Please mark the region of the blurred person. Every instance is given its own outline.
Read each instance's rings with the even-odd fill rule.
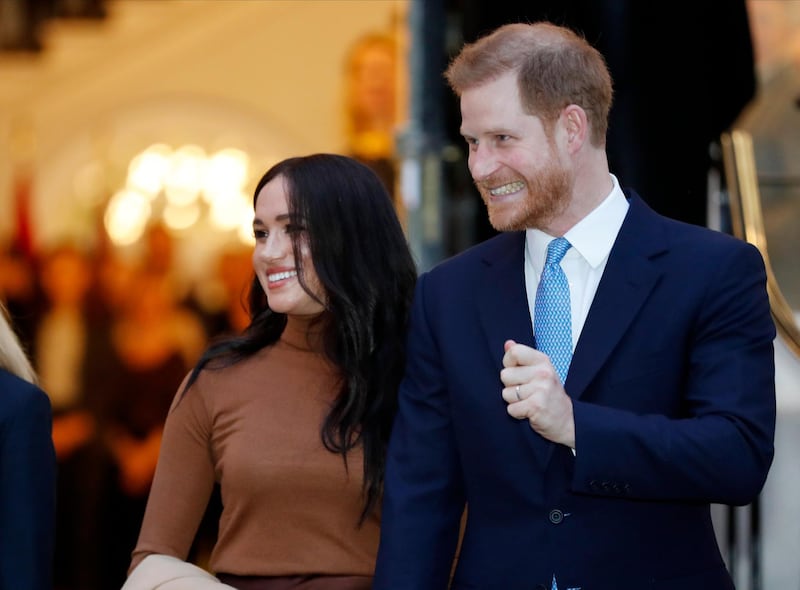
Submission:
[[[200,311],[192,293],[189,282],[176,266],[174,238],[163,223],[154,223],[148,227],[144,237],[145,249],[143,258],[135,268],[147,275],[162,278],[165,286],[171,293],[170,299],[174,301],[169,318],[169,325],[181,346],[186,362],[191,365],[198,359],[207,341],[207,336]]]
[[[37,386],[37,376],[11,324],[5,306],[0,303],[0,483],[0,589],[53,590],[53,570],[56,488],[56,459],[51,434],[52,411],[49,399],[45,392]]]
[[[388,452],[380,545],[373,590],[447,589],[464,512],[467,519],[450,587],[454,589],[638,590],[642,588],[696,590],[735,588],[717,545],[710,504],[749,505],[761,492],[773,459],[776,415],[773,348],[775,328],[770,314],[764,261],[754,246],[724,233],[660,216],[610,172],[604,146],[613,85],[602,55],[572,30],[545,22],[507,24],[463,49],[448,66],[445,77],[460,100],[462,134],[469,147],[469,169],[498,235],[420,275],[411,314],[406,367]]]
[[[397,119],[397,43],[392,35],[376,32],[372,32],[359,37],[350,47],[345,60],[345,90],[346,135],[349,155],[369,166],[378,174],[394,200],[396,179],[395,162],[395,131]]]
[[[142,258],[139,265],[153,273],[168,277],[172,284],[172,288],[178,301],[185,303],[190,299],[190,286],[176,266],[176,245],[175,240],[169,228],[162,221],[156,221],[148,225],[142,239],[144,249]]]
[[[760,85],[758,95],[746,108],[733,127],[738,131],[745,131],[751,135],[760,209],[764,224],[763,244],[769,250],[769,261],[782,294],[798,316],[800,326],[800,275],[797,264],[797,253],[800,240],[800,181],[800,110],[800,2],[764,2],[750,0],[748,7],[754,23]]]
[[[156,472],[125,590],[191,588],[369,590],[378,541],[385,450],[395,409],[397,388],[404,363],[403,342],[417,269],[386,188],[371,169],[351,158],[330,153],[285,159],[268,170],[254,189],[254,276],[250,289],[250,324],[243,333],[215,341],[180,385],[167,419]],[[218,537],[207,571],[185,560],[215,484],[220,485],[223,508]]]
[[[201,298],[199,297],[197,281],[187,272],[178,255],[178,238],[161,219],[149,224],[142,238],[143,246],[142,255],[134,266],[155,274],[159,274],[168,280],[172,292],[182,314],[175,316],[175,328],[183,332],[187,341],[194,341],[196,346],[186,349],[187,360],[191,365],[197,360],[206,342],[205,327],[202,318],[205,312]]]
[[[173,239],[167,227],[162,223],[153,223],[148,226],[144,235],[145,250],[144,255],[143,266],[155,273],[163,275],[168,275],[174,272],[174,251],[175,251]]]
[[[249,325],[250,321],[247,305],[247,299],[248,289],[253,277],[252,254],[251,249],[243,245],[227,247],[219,254],[216,264],[215,291],[213,299],[213,305],[203,306],[212,308],[206,313],[208,327],[207,332],[212,337],[239,334]]]
[[[101,541],[93,534],[97,499],[97,416],[91,405],[87,381],[94,365],[103,363],[108,344],[106,325],[95,322],[88,309],[90,290],[93,284],[92,262],[89,256],[71,243],[54,245],[40,256],[38,281],[43,300],[41,313],[36,325],[32,359],[41,383],[50,398],[53,412],[52,434],[58,465],[54,582],[56,590],[91,590],[95,566],[86,548],[96,546]]]
[[[57,454],[61,457],[68,456],[89,438],[93,430],[93,426],[84,406],[84,365],[89,345],[90,328],[85,306],[92,279],[90,262],[81,251],[71,245],[65,244],[53,248],[42,255],[39,270],[39,282],[43,295],[43,310],[35,331],[34,363],[40,379],[50,398],[54,413],[53,435]]]
[[[97,510],[98,534],[103,541],[96,553],[101,589],[119,587],[124,581],[132,549],[135,544],[156,466],[163,427],[174,393],[175,384],[181,381],[190,368],[181,334],[174,329],[175,316],[184,313],[175,298],[169,279],[159,271],[142,268],[135,273],[132,290],[111,326],[110,348],[103,367],[93,373],[89,389],[94,399],[92,405],[97,409],[99,433],[105,454],[105,467]]]
[[[95,252],[95,279],[93,287],[89,294],[91,312],[101,320],[110,324],[114,318],[122,313],[130,292],[135,290],[135,279],[137,268],[133,261],[123,256],[121,252],[112,246],[103,244]]]

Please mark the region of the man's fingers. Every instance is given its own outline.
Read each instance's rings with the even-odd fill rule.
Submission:
[[[503,367],[525,366],[534,364],[544,354],[529,346],[517,343],[512,340],[507,340],[504,345],[505,353],[503,357]]]

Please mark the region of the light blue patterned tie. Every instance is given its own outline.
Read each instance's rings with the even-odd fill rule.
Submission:
[[[548,246],[546,259],[536,294],[534,309],[535,335],[537,349],[547,354],[560,377],[562,384],[565,382],[572,355],[572,339],[570,293],[567,279],[560,265],[560,261],[571,246],[568,240],[561,237],[552,240]]]

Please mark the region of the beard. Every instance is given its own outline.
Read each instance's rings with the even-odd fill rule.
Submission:
[[[476,185],[487,207],[490,223],[496,231],[518,231],[531,228],[542,229],[553,219],[566,209],[571,198],[572,180],[567,170],[556,162],[551,162],[542,168],[532,177],[504,177],[497,175],[483,180]],[[508,203],[492,201],[488,187],[495,187],[521,179],[526,184],[527,196],[523,203]]]

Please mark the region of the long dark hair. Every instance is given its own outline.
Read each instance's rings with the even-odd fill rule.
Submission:
[[[347,466],[347,452],[360,445],[363,449],[364,490],[365,500],[360,522],[377,506],[382,493],[387,445],[397,405],[397,391],[405,365],[405,333],[417,272],[406,238],[387,190],[378,176],[367,166],[349,157],[332,154],[315,154],[283,160],[271,167],[258,182],[254,192],[254,206],[262,187],[281,175],[286,183],[290,218],[299,220],[304,227],[314,269],[325,292],[323,331],[324,354],[339,368],[343,377],[341,390],[321,427],[321,437],[326,449],[341,455]],[[249,294],[250,324],[241,335],[216,342],[207,349],[194,368],[184,391],[193,383],[202,370],[230,366],[278,340],[286,324],[286,315],[270,310],[266,294],[255,276]],[[299,240],[292,236],[295,264],[302,264]],[[303,272],[298,268],[300,284],[313,296],[302,280]]]

